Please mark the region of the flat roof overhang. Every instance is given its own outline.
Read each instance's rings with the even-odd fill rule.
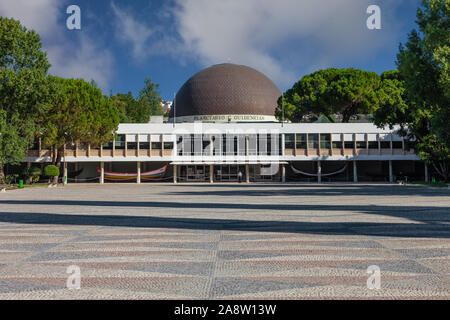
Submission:
[[[175,165],[222,165],[220,164],[229,165],[235,165],[256,164],[267,165],[274,164],[289,164],[288,162],[284,161],[271,161],[273,162],[267,161],[209,161],[201,162],[197,161],[189,162],[175,161],[170,163],[170,164]]]

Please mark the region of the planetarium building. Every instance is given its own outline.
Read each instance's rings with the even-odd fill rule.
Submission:
[[[281,92],[271,80],[259,71],[246,66],[231,64],[220,64],[204,69],[187,80],[177,94],[167,123],[130,124],[120,124],[115,140],[98,147],[82,144],[67,145],[63,154],[64,180],[68,182],[97,182],[104,183],[127,182],[141,183],[152,182],[210,182],[258,182],[262,181],[281,182],[295,181],[299,182],[346,181],[350,182],[369,181],[392,182],[399,179],[428,180],[429,171],[412,150],[408,150],[402,137],[396,134],[396,129],[381,129],[369,123],[278,123],[274,115]],[[50,161],[50,151],[42,149],[39,142],[33,150],[29,150],[27,162],[44,164]]]

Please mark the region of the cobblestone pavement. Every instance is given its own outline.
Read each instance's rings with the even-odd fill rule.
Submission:
[[[348,299],[358,298],[419,299],[448,299],[450,295],[450,190],[411,186],[332,184],[315,185],[223,184],[178,184],[113,184],[109,185],[72,185],[56,188],[33,188],[0,193],[0,299],[248,299]],[[72,265],[79,265],[81,272],[81,290],[66,289],[67,268]],[[367,289],[367,267],[375,264],[381,269],[381,290]]]

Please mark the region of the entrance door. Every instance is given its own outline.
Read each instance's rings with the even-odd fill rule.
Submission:
[[[214,168],[214,180],[218,182],[237,182],[238,180],[238,173],[239,171],[243,174],[243,178],[244,180],[245,172],[245,166],[233,165],[215,165]]]
[[[180,179],[183,180],[190,182],[196,182],[207,181],[209,178],[209,166],[205,165],[190,165],[188,166],[182,166],[180,172]]]

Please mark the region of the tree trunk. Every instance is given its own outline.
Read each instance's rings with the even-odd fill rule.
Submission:
[[[444,178],[444,181],[447,182],[449,177],[449,171],[447,166],[446,163],[438,162],[432,162],[433,166],[437,173],[443,178]],[[437,164],[439,164],[439,168],[438,166]]]
[[[57,157],[57,150],[56,146],[52,146],[51,149],[52,161],[52,165],[56,165]]]
[[[61,172],[61,163],[63,152],[63,147],[56,148],[55,146],[54,150],[55,149],[56,156],[54,164],[57,168],[58,167],[60,174]],[[59,177],[53,177],[53,183],[55,184],[59,183],[58,182]]]
[[[3,167],[3,163],[0,159],[0,185],[5,185],[6,183],[5,175],[4,172]]]

